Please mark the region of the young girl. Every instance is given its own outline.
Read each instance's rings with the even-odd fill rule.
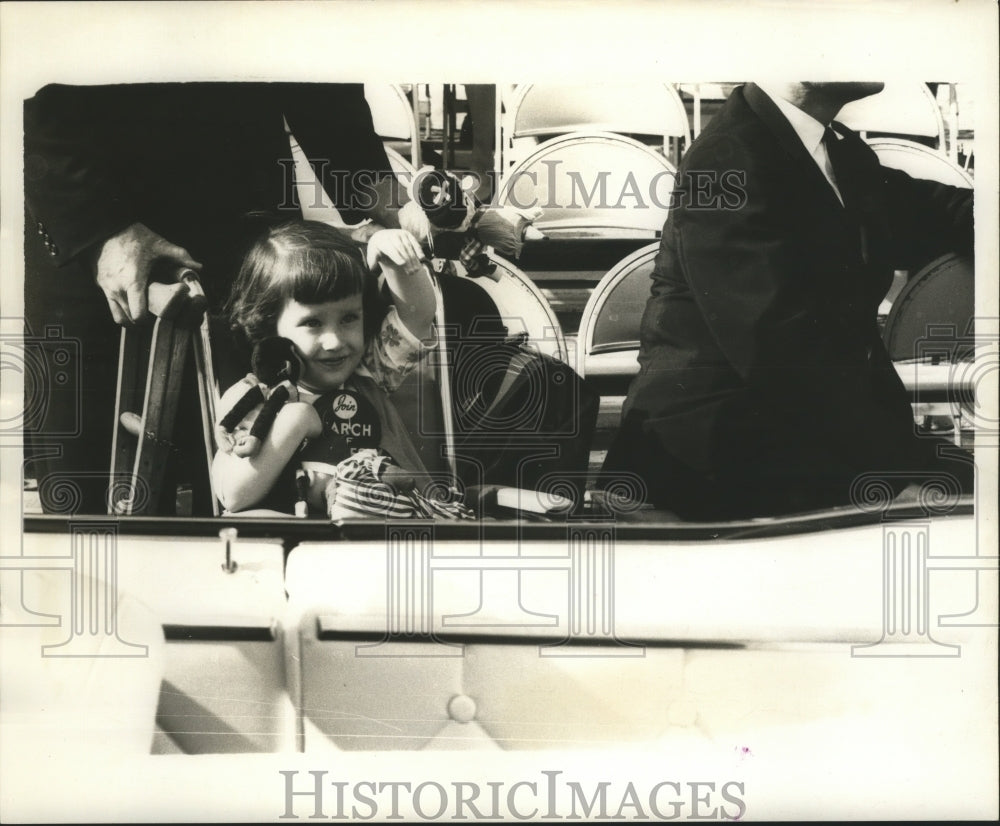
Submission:
[[[310,511],[324,512],[323,492],[327,476],[338,462],[356,453],[384,457],[415,476],[427,474],[398,414],[387,397],[433,344],[434,293],[418,242],[404,230],[380,230],[369,239],[366,260],[355,243],[330,225],[298,219],[270,230],[247,254],[233,289],[229,310],[232,323],[243,330],[252,346],[273,335],[291,340],[301,365],[297,396],[281,408],[255,456],[244,457],[220,448],[212,465],[217,495],[230,513],[253,508],[293,513],[298,495],[297,477],[303,468],[311,474]],[[250,375],[225,392],[219,407],[222,414],[232,409],[256,380]],[[252,410],[233,434],[236,444],[244,437],[257,412]],[[383,302],[374,268],[383,270],[390,305]]]

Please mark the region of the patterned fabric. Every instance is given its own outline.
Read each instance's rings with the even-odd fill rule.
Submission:
[[[392,305],[384,318],[379,334],[373,337],[367,348],[357,372],[374,380],[383,391],[390,393],[396,390],[425,354],[436,346],[436,343],[427,345],[413,335],[400,320],[397,309]]]
[[[361,450],[338,464],[335,473],[326,488],[328,514],[332,520],[375,516],[387,519],[413,518],[474,519],[474,512],[458,500],[451,498],[424,495],[415,488],[407,491],[398,490],[381,479],[387,469],[396,465],[390,457],[377,450]]]

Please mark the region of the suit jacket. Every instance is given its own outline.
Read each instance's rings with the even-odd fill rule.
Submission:
[[[847,501],[850,481],[861,472],[906,470],[925,463],[926,447],[915,439],[910,401],[883,347],[877,323],[877,308],[891,283],[892,273],[936,252],[972,248],[972,193],[914,179],[881,166],[873,152],[853,133],[839,126],[852,173],[838,181],[847,206],[842,204],[786,119],[764,93],[752,84],[737,89],[692,146],[681,164],[675,201],[664,229],[649,300],[641,322],[640,372],[628,391],[619,441],[612,449],[605,469],[638,470],[647,477],[651,499],[669,505],[657,491],[656,474],[644,471],[664,457],[689,473],[691,480],[731,492],[766,484],[781,499],[780,487],[786,485],[789,503],[803,487],[826,490],[819,502]]]

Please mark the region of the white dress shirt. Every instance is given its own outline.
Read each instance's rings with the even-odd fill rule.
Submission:
[[[806,149],[830,184],[841,203],[844,203],[836,182],[829,156],[823,140],[826,126],[784,98],[773,88],[761,84],[757,84],[775,104],[786,118]]]

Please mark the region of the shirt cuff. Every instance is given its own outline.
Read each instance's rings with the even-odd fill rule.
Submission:
[[[415,350],[419,352],[424,352],[436,349],[437,345],[437,340],[436,325],[432,323],[432,331],[434,334],[434,340],[428,344],[421,339],[415,336],[401,320],[397,309],[394,305],[389,308],[383,324],[390,323],[398,330],[404,347]]]

